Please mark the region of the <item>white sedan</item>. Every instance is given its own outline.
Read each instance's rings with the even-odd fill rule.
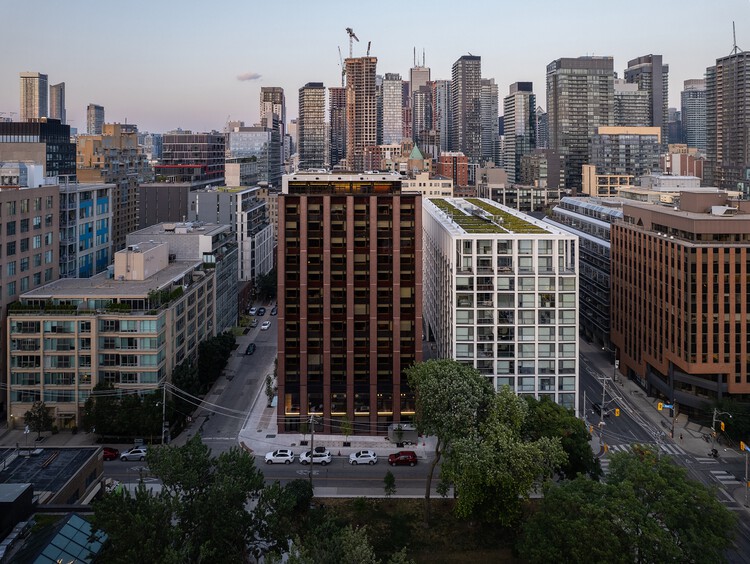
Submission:
[[[265,455],[265,460],[266,464],[273,464],[278,463],[289,464],[293,462],[295,457],[294,453],[289,449],[280,449],[270,452]]]
[[[312,464],[320,464],[324,466],[332,462],[332,457],[330,453],[327,449],[320,451],[316,448],[316,452],[314,454],[312,458]],[[310,464],[311,460],[311,455],[310,451],[306,451],[299,455],[299,460],[301,464],[305,465]]]
[[[367,464],[372,465],[376,464],[378,459],[377,455],[374,451],[370,450],[362,450],[357,452],[351,453],[349,457],[349,464],[354,465]]]
[[[270,329],[271,323],[270,321],[263,321],[260,328],[263,331]]]

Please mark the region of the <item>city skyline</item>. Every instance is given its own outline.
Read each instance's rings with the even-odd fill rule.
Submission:
[[[494,78],[500,91],[505,93],[512,82],[531,81],[539,102],[543,101],[545,66],[559,57],[613,56],[615,69],[621,78],[629,60],[651,53],[661,55],[670,68],[669,106],[679,108],[683,80],[703,78],[706,69],[732,50],[732,21],[750,21],[750,1],[725,0],[708,12],[699,0],[684,2],[678,11],[667,6],[638,0],[625,7],[607,7],[589,0],[574,0],[566,4],[564,13],[550,11],[546,2],[528,2],[521,6],[491,5],[475,1],[461,4],[462,17],[455,17],[456,6],[440,1],[424,6],[385,3],[364,17],[354,4],[331,1],[321,6],[293,1],[277,25],[267,18],[259,19],[252,5],[225,1],[211,6],[192,0],[182,3],[178,12],[171,6],[135,0],[125,12],[117,5],[86,0],[75,4],[76,8],[35,0],[10,0],[3,11],[7,21],[33,22],[36,27],[33,43],[28,40],[28,26],[9,26],[0,39],[0,47],[5,55],[0,62],[0,113],[19,119],[19,73],[29,71],[47,74],[51,85],[65,81],[67,121],[81,133],[86,129],[86,106],[92,102],[106,107],[108,122],[136,123],[140,130],[165,131],[180,127],[194,131],[221,130],[229,117],[251,125],[257,122],[260,87],[279,86],[285,90],[288,120],[297,118],[299,88],[309,82],[322,82],[327,87],[340,85],[341,72],[338,49],[348,58],[349,42],[345,27],[352,27],[360,40],[354,43],[353,56],[364,56],[371,41],[370,54],[378,58],[377,74],[398,73],[407,77],[415,59],[421,65],[423,52],[433,80],[450,79],[453,62],[470,53],[482,57],[482,78]],[[741,48],[750,41],[750,30],[740,24],[737,42]],[[503,30],[527,30],[522,42],[519,35],[503,35]],[[622,25],[638,14],[639,27]],[[130,30],[131,36],[120,32],[112,42],[113,29]],[[221,40],[210,40],[217,33]]]

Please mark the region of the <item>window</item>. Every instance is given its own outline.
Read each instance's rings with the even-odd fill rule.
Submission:
[[[20,252],[27,252],[29,248],[29,239],[28,237],[20,240]]]
[[[48,246],[53,244],[53,233],[49,232],[44,235],[44,238],[45,246]]]
[[[9,216],[14,216],[16,213],[16,203],[15,201],[11,201],[6,203],[6,215]]]
[[[21,209],[21,213],[28,213],[29,209],[29,199],[22,199],[20,209]]]
[[[16,283],[17,282],[13,281],[8,283],[7,288],[7,297],[11,297],[16,295]]]
[[[46,209],[50,209],[53,208],[54,205],[53,196],[47,196],[45,205]]]
[[[28,218],[25,218],[20,220],[20,233],[24,233],[29,231],[29,225],[30,223]]]
[[[21,292],[25,292],[29,290],[29,278],[28,276],[21,278],[21,282],[20,287]]]
[[[50,250],[49,251],[45,251],[44,256],[44,260],[45,264],[49,264],[53,262],[53,252],[54,251]]]
[[[52,268],[48,268],[45,270],[44,277],[44,281],[47,282],[48,282],[52,280],[52,276],[53,270]]]
[[[6,256],[12,256],[16,254],[16,243],[15,241],[11,241],[7,243],[6,244]]]
[[[45,227],[52,227],[53,223],[53,215],[51,214],[46,214],[45,217]]]
[[[16,272],[16,263],[15,261],[11,261],[7,263],[7,273],[8,277],[10,277],[15,276]]]
[[[33,219],[33,229],[40,229],[42,224],[42,220],[41,216],[35,216]]]
[[[33,282],[34,286],[37,286],[41,285],[41,273],[39,272],[33,274]]]
[[[9,236],[15,235],[16,231],[16,222],[14,221],[9,221],[6,225],[6,235]]]
[[[41,248],[42,240],[41,235],[37,235],[32,238],[32,247],[33,249],[37,249]]]
[[[40,267],[42,263],[42,254],[40,253],[38,253],[34,255],[34,267]]]
[[[20,259],[20,271],[23,272],[27,271],[29,268],[29,257],[25,257]]]
[[[42,197],[38,197],[34,199],[33,208],[34,211],[40,211],[42,207]]]

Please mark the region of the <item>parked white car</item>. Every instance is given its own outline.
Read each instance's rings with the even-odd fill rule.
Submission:
[[[141,461],[145,460],[147,449],[147,447],[143,446],[139,446],[130,449],[120,454],[120,461]]]
[[[332,457],[330,453],[327,449],[319,452],[317,448],[312,458],[312,463],[315,464],[327,465],[332,461]],[[306,465],[311,463],[311,451],[306,451],[299,455],[299,460],[301,464]]]
[[[288,449],[280,449],[270,452],[265,455],[265,460],[266,464],[273,464],[278,463],[289,464],[294,461],[295,456],[292,450]]]
[[[260,328],[263,331],[270,329],[271,323],[270,321],[263,321]]]
[[[350,454],[349,459],[349,464],[354,465],[367,464],[372,465],[376,464],[378,460],[377,454],[371,450],[362,450]]]

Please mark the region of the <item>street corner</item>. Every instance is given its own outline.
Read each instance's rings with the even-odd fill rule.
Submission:
[[[248,453],[248,454],[253,455],[255,454],[253,449],[246,445],[244,441],[240,441],[239,444],[242,449]]]

